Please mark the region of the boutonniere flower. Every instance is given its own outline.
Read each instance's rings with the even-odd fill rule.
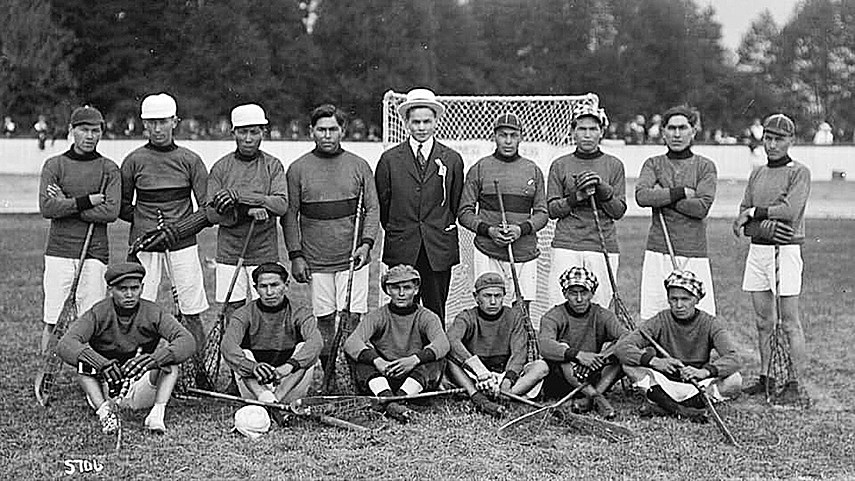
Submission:
[[[438,158],[434,159],[434,160],[438,168],[438,174],[441,178],[443,195],[441,206],[445,205],[447,198],[447,189],[446,184],[447,168],[445,164]]]

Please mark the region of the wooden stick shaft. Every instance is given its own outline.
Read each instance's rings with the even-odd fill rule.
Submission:
[[[675,253],[669,231],[663,215],[661,209],[657,209],[657,213],[660,221],[661,226],[669,253],[669,256],[674,270],[680,270],[677,262]]]
[[[724,436],[727,441],[734,446],[738,446],[737,442],[732,434],[725,424],[713,405],[711,400],[703,387],[694,378],[688,380],[700,393],[709,413],[713,418],[717,426]],[[672,357],[669,353],[644,330],[640,329],[638,331],[644,339],[648,341],[660,355],[670,358]]]
[[[188,388],[186,392],[202,396],[245,404],[293,412],[289,406],[284,404],[267,402],[251,399],[247,399],[222,393],[192,388]],[[311,416],[312,417],[325,424],[346,429],[357,431],[368,431],[368,428],[326,415]]]

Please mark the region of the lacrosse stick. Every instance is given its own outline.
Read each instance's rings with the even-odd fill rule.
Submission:
[[[203,348],[205,374],[208,380],[209,384],[219,391],[225,390],[226,386],[219,382],[220,367],[222,362],[221,356],[220,347],[226,326],[230,300],[239,275],[243,269],[246,253],[257,221],[253,218],[246,233],[243,245],[241,250],[223,303],[220,310],[217,321],[208,335],[204,350]]]
[[[295,407],[302,409],[311,409],[324,406],[333,405],[337,403],[358,402],[369,402],[369,405],[382,405],[391,402],[403,402],[449,396],[466,393],[464,388],[455,388],[447,390],[423,392],[411,395],[382,397],[377,396],[343,395],[321,396],[310,396],[299,399],[292,402]]]
[[[635,324],[620,296],[609,256],[599,215],[599,210],[594,196],[595,192],[594,187],[587,190],[600,243],[606,266],[610,284],[612,289],[612,301],[614,310],[617,318],[627,329],[631,331],[635,329]]]
[[[507,245],[509,263],[513,281],[516,304],[520,309],[523,316],[523,323],[526,329],[527,337],[527,362],[532,362],[541,358],[539,348],[537,341],[537,336],[535,332],[521,292],[512,245],[512,243]],[[494,179],[494,185],[498,199],[502,220],[502,228],[504,232],[508,227],[508,223],[501,190],[498,180]]]
[[[602,438],[612,442],[623,442],[633,438],[637,435],[633,430],[615,423],[562,410],[555,410],[553,406],[544,406],[526,398],[509,392],[502,391],[500,395],[510,400],[530,406],[536,409],[528,419],[539,417],[542,421],[582,432],[582,433]],[[500,434],[507,434],[509,429],[516,425],[506,425],[500,427]],[[512,436],[505,436],[514,439],[524,441],[525,436],[519,436],[519,430]],[[542,423],[534,423],[538,432],[542,429]]]
[[[62,361],[57,354],[56,349],[59,340],[64,334],[70,324],[78,317],[77,306],[77,291],[85,261],[94,231],[95,223],[89,223],[70,289],[62,306],[61,310],[42,357],[42,368],[37,374],[34,381],[34,389],[37,400],[41,406],[47,407],[50,401],[50,391],[56,386],[55,378],[62,367]],[[106,185],[106,179],[102,179],[99,192],[103,193]]]
[[[699,391],[709,414],[728,443],[738,447],[739,445],[730,431],[723,421],[719,414],[716,410],[705,388],[699,384],[695,379],[688,379],[688,382]],[[649,342],[660,355],[667,358],[671,358],[670,354],[643,329],[637,330],[647,342]]]
[[[657,212],[663,232],[672,265],[673,270],[677,271],[681,270],[677,262],[675,253],[669,232],[663,214],[660,208]]]
[[[167,277],[170,287],[173,304],[173,313],[175,317],[181,325],[187,327],[185,319],[180,309],[179,297],[175,281],[173,268],[169,249],[165,249],[164,254]],[[182,392],[186,392],[188,386],[195,386],[195,375],[197,371],[195,360],[196,354],[194,354],[193,359],[189,360],[184,363],[189,369],[181,369],[181,376],[175,391]],[[158,224],[162,227],[164,220],[162,212],[159,208],[157,211],[158,217]]]
[[[253,399],[247,399],[222,393],[192,388],[188,388],[188,393],[220,400],[228,401],[280,410],[300,416],[305,416],[318,421],[324,424],[349,430],[364,432],[369,430],[366,427],[336,418],[330,415],[324,414],[316,414],[311,412],[294,409],[289,405],[280,403],[273,403],[261,401]]]
[[[347,336],[355,329],[352,319],[351,308],[353,278],[357,260],[355,256],[358,245],[362,219],[362,211],[364,199],[364,187],[360,185],[355,216],[350,259],[349,260],[348,274],[344,309],[340,312],[338,325],[333,338],[327,365],[325,365],[321,392],[329,394],[333,383],[337,377],[341,382],[350,377],[352,382],[352,371],[350,376],[344,373],[339,373],[337,368],[340,364],[342,369],[349,365],[347,357],[338,355],[343,352],[340,348],[347,330]]]
[[[796,380],[797,378],[790,354],[790,347],[788,338],[783,329],[783,322],[780,289],[781,285],[780,272],[780,246],[774,245],[774,253],[775,291],[774,296],[775,318],[775,326],[770,339],[770,353],[768,363],[766,367],[766,399],[768,404],[778,401],[787,384]]]

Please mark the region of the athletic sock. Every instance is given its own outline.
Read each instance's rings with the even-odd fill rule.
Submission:
[[[387,379],[381,376],[373,378],[368,381],[368,386],[371,392],[375,395],[380,396],[382,392],[389,391],[391,396],[392,391]]]
[[[412,395],[420,393],[424,388],[420,383],[411,377],[407,377],[402,385],[401,384],[400,390],[404,392],[406,396],[407,395]]]

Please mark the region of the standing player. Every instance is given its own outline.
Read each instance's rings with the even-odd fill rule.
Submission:
[[[246,249],[244,267],[239,274],[226,311],[226,318],[245,302],[247,289],[251,289],[253,298],[257,297],[257,292],[249,284],[249,273],[252,267],[267,262],[276,262],[279,258],[278,236],[276,223],[272,217],[284,215],[288,206],[285,170],[280,160],[261,150],[260,146],[268,123],[264,110],[254,103],[235,107],[231,112],[232,130],[237,146],[236,150],[219,159],[212,167],[208,178],[207,197],[213,199],[214,209],[207,210],[209,219],[219,224],[217,237],[216,301],[220,303],[226,302],[226,296],[250,225],[254,220],[253,234]]]
[[[328,359],[334,335],[336,312],[346,309],[359,314],[367,314],[370,251],[374,244],[378,229],[378,203],[371,168],[364,159],[342,149],[340,144],[346,124],[344,114],[332,104],[318,106],[311,114],[311,132],[316,146],[314,150],[295,160],[287,170],[289,208],[281,221],[294,277],[298,282],[311,284],[313,309],[324,343],[320,358],[325,369],[334,359]],[[345,305],[348,274],[356,212],[361,189],[364,196],[365,217],[358,248],[355,253],[356,263],[352,287],[352,309]]]
[[[177,146],[172,137],[178,123],[176,102],[169,94],[162,93],[146,97],[141,104],[141,117],[149,138],[148,143],[127,155],[121,167],[122,179],[122,201],[120,217],[131,224],[129,244],[146,232],[156,229],[161,216],[163,221],[170,222],[184,218],[193,212],[192,195],[200,208],[205,205],[207,192],[207,170],[200,157],[189,149]],[[199,315],[208,308],[195,234],[167,244],[169,251],[138,253],[138,259],[147,272],[143,285],[142,298],[151,301],[156,300],[167,252],[173,269],[173,282],[177,289],[180,308],[185,324],[197,341],[196,373],[204,373],[201,351],[204,346],[204,332]]]
[[[423,305],[437,314],[445,325],[445,309],[451,277],[451,267],[460,262],[456,220],[463,184],[463,160],[457,152],[435,140],[434,134],[438,121],[446,109],[429,89],[416,88],[407,93],[406,100],[398,108],[398,113],[405,122],[410,135],[407,141],[403,142],[383,153],[376,168],[375,177],[380,206],[380,221],[385,231],[383,261],[387,266],[402,264],[414,265],[423,279],[418,294]]]
[[[101,113],[95,108],[86,106],[75,109],[70,117],[70,129],[74,143],[66,153],[47,159],[42,169],[39,192],[39,208],[42,216],[51,220],[45,252],[43,285],[44,291],[44,327],[40,350],[46,350],[65,299],[68,296],[90,223],[95,224],[90,243],[81,271],[77,297],[78,312],[84,312],[107,294],[102,280],[109,260],[109,247],[106,224],[118,219],[121,191],[121,178],[117,164],[97,152],[97,146],[103,133],[104,121]]]
[[[133,263],[112,264],[106,271],[105,277],[110,296],[101,300],[74,322],[58,345],[58,353],[65,362],[78,368],[78,383],[85,393],[89,404],[96,411],[105,433],[112,433],[119,427],[114,404],[107,400],[106,392],[125,382],[130,382],[127,392],[118,399],[118,407],[133,409],[152,408],[144,422],[146,428],[155,433],[165,433],[164,412],[179,375],[178,365],[193,354],[194,338],[175,318],[153,302],[141,300],[142,280],[145,274],[144,266]]]
[[[591,301],[608,309],[613,294],[590,199],[592,192],[598,209],[600,222],[610,263],[616,275],[619,263],[619,250],[615,222],[623,217],[627,209],[624,165],[621,160],[600,150],[599,143],[604,131],[608,126],[608,119],[594,97],[580,102],[574,106],[571,127],[576,147],[576,151],[553,160],[548,176],[547,197],[549,216],[557,220],[554,238],[550,279],[556,279],[572,266],[584,267],[595,275],[599,285]],[[550,303],[557,305],[564,302],[562,287],[556,283],[549,283]]]
[[[804,212],[810,191],[810,172],[805,165],[789,157],[788,152],[793,142],[795,129],[793,121],[783,114],[773,114],[764,121],[763,143],[769,163],[754,169],[750,176],[740,208],[740,213],[733,226],[734,234],[738,236],[744,227],[744,234],[752,239],[746,263],[742,289],[751,293],[759,339],[760,360],[764,370],[770,361],[770,342],[776,321],[774,301],[776,289],[780,289],[780,314],[790,347],[790,353],[797,379],[801,378],[806,360],[805,341],[798,308],[803,264],[800,248],[805,236]],[[764,372],[757,383],[745,389],[748,394],[765,394],[767,380]],[[790,382],[785,386],[782,395],[785,399],[799,399],[798,382]],[[768,379],[769,387],[774,387],[775,379]]]
[[[525,302],[531,302],[536,295],[538,249],[536,232],[543,228],[548,221],[543,173],[534,162],[520,156],[518,151],[522,128],[519,118],[515,114],[506,113],[498,116],[494,124],[494,140],[497,148],[492,155],[481,159],[472,166],[467,173],[460,202],[459,219],[461,225],[476,233],[474,241],[474,274],[476,278],[487,272],[498,272],[505,280],[506,292],[514,292],[512,269],[516,269],[522,295]],[[496,185],[502,194],[502,201],[506,210],[507,226],[503,226],[503,219]],[[512,247],[515,265],[510,264],[508,245]],[[506,302],[514,301],[512,296],[506,296]]]
[[[648,319],[668,307],[667,297],[661,286],[668,274],[674,270],[658,212],[662,213],[674,250],[679,270],[688,270],[694,272],[707,288],[707,295],[698,303],[698,308],[712,315],[716,315],[712,277],[709,260],[707,256],[706,219],[715,197],[717,177],[716,166],[710,159],[692,152],[691,146],[697,130],[698,114],[693,110],[684,106],[670,108],[663,114],[664,136],[668,150],[666,154],[648,158],[643,164],[636,186],[635,195],[638,206],[654,208],[643,263],[640,302],[640,319]]]

